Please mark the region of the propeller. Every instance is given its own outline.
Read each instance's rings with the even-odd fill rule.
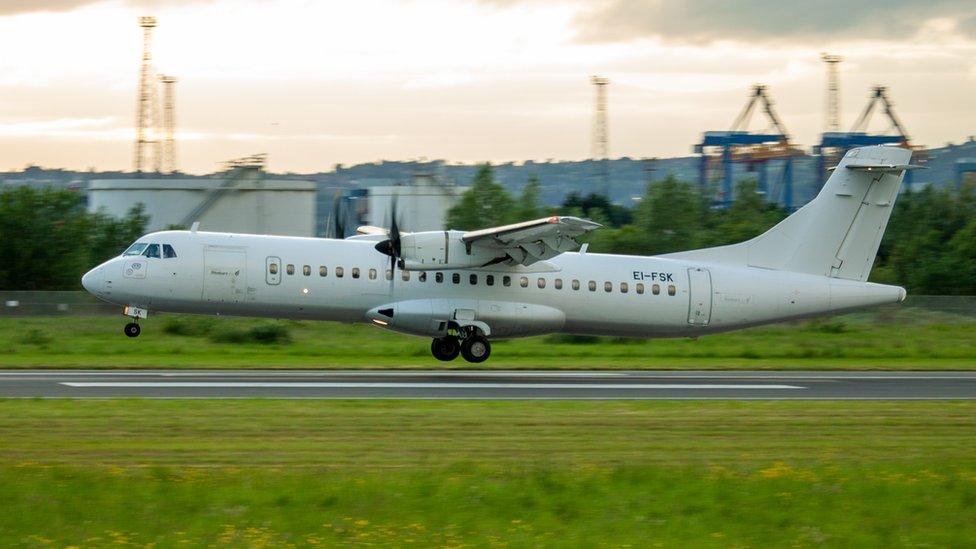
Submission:
[[[345,227],[342,204],[342,197],[341,192],[337,190],[334,196],[332,211],[328,225],[326,228],[326,236],[329,238],[344,239],[345,235]]]
[[[391,265],[390,269],[395,272],[395,269],[398,265],[401,269],[403,268],[401,236],[398,224],[397,207],[397,195],[393,195],[391,203],[391,211],[390,213],[391,221],[387,239],[376,244],[375,249],[391,258]]]

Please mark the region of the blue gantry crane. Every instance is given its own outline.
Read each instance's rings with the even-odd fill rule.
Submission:
[[[749,100],[729,131],[706,131],[701,142],[694,147],[694,152],[700,155],[699,180],[703,190],[709,185],[710,173],[721,170],[721,186],[714,205],[722,208],[729,207],[733,198],[733,167],[735,163],[746,163],[749,171],[757,172],[759,189],[769,201],[781,203],[789,209],[793,210],[793,157],[803,153],[793,146],[786,128],[773,109],[773,103],[768,94],[766,86],[758,84],[753,86]],[[769,120],[769,128],[759,133],[748,131],[749,122],[758,105]],[[777,194],[772,192],[768,173],[769,163],[778,160],[782,163],[780,181],[776,186]]]
[[[821,136],[821,143],[812,149],[817,161],[817,188],[821,187],[826,180],[828,167],[836,164],[849,149],[860,146],[883,145],[898,145],[916,151],[913,163],[923,162],[921,148],[912,145],[908,133],[894,111],[893,103],[888,96],[886,86],[874,86],[869,97],[869,102],[849,132],[824,132]],[[867,128],[877,105],[881,105],[883,113],[890,123],[889,129],[882,133],[868,133]],[[912,179],[912,171],[905,171],[905,183],[910,186]]]

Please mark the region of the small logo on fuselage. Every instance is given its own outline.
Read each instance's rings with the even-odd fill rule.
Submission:
[[[651,272],[633,271],[633,280],[648,280],[660,282],[673,282],[673,273],[657,272]]]

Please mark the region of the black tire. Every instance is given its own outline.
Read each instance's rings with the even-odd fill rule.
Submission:
[[[437,359],[443,361],[451,361],[457,358],[460,352],[460,345],[457,339],[453,337],[448,336],[440,338],[434,338],[431,344],[431,354]]]
[[[139,336],[141,332],[140,324],[134,323],[129,323],[124,327],[124,331],[125,335],[131,338],[134,338]]]
[[[491,351],[491,346],[487,338],[479,335],[475,335],[465,339],[461,344],[460,351],[463,358],[467,361],[473,363],[479,363],[483,362],[489,358]]]

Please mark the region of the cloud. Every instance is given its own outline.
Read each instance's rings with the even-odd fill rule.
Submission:
[[[0,16],[12,15],[37,12],[59,12],[70,11],[85,6],[104,2],[106,0],[0,0]],[[153,8],[162,7],[166,5],[175,5],[211,1],[213,0],[122,0],[123,4],[140,7]]]
[[[725,40],[798,42],[805,43],[857,39],[874,39],[900,41],[915,35],[920,26],[927,21],[938,18],[954,20],[957,31],[976,39],[976,5],[970,0],[930,0],[923,2],[912,0],[825,0],[797,2],[754,0],[690,0],[681,2],[669,0],[609,0],[599,6],[578,15],[575,22],[579,39],[585,42],[615,42],[654,37],[676,42],[707,43]]]

